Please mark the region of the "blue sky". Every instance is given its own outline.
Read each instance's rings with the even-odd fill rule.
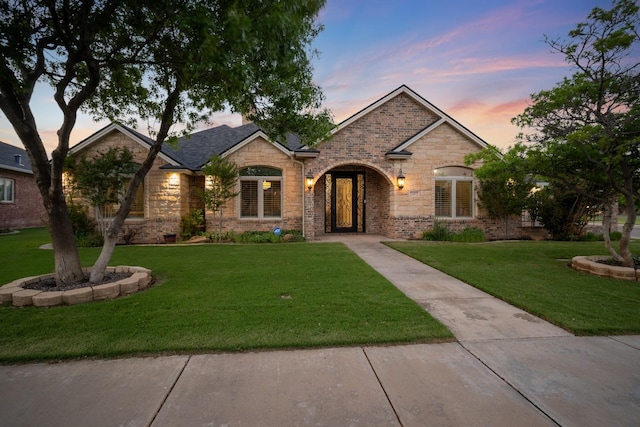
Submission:
[[[584,21],[594,6],[610,9],[611,0],[332,0],[328,0],[319,18],[325,28],[315,41],[314,47],[320,51],[320,57],[314,60],[315,80],[323,89],[326,99],[325,106],[333,112],[337,124],[401,85],[405,84],[488,142],[504,148],[512,144],[519,129],[510,123],[510,119],[524,110],[532,93],[550,88],[572,72],[560,54],[551,54],[551,49],[543,42],[544,36],[565,38],[578,22]],[[49,152],[56,146],[56,131],[62,120],[46,87],[41,87],[33,97],[33,107],[41,134]],[[80,116],[70,142],[77,143],[102,127],[107,123],[94,123],[89,116]],[[0,140],[16,145],[22,145],[4,117],[0,112]],[[240,117],[221,112],[212,118],[212,124],[240,125]]]

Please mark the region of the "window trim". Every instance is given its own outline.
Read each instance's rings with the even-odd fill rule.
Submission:
[[[437,171],[442,171],[444,174],[448,168],[459,170],[463,167],[455,166],[438,168],[434,174],[434,213],[435,218],[444,220],[465,219],[470,219],[475,218],[476,211],[475,200],[473,171],[468,169],[471,174],[470,176],[456,175],[438,175]],[[451,197],[450,206],[451,216],[446,216],[438,215],[435,211],[437,209],[435,193],[436,185],[437,181],[446,181],[450,182],[451,188]],[[470,201],[469,205],[471,210],[470,215],[461,216],[457,214],[457,182],[471,182],[470,195]]]
[[[283,183],[284,181],[282,175],[278,176],[240,176],[238,182],[239,189],[238,206],[238,218],[242,220],[281,220],[283,217]],[[280,216],[264,216],[264,190],[263,183],[266,181],[276,181],[280,182]],[[247,181],[257,181],[257,216],[242,216],[242,183]]]
[[[2,195],[1,196],[0,203],[9,204],[15,203],[15,179],[10,178],[0,177],[0,181],[1,180],[5,181],[5,184],[3,186],[4,190]],[[7,191],[6,181],[7,183],[8,181],[11,185],[10,186],[11,192],[9,200],[5,198]]]
[[[144,220],[146,217],[146,201],[145,180],[143,180],[136,191],[141,192],[142,214],[141,216],[139,215],[132,216],[132,212],[131,210],[125,219],[125,222],[129,222],[131,220]],[[110,215],[103,217],[109,219],[113,219],[121,204],[121,201],[117,202],[117,203],[110,205]],[[124,198],[127,189],[130,182],[134,175],[132,175],[125,178],[125,183],[123,187],[120,195],[120,199]],[[101,209],[105,210],[105,206]],[[131,207],[133,208],[133,203]],[[135,203],[135,197],[134,200]]]

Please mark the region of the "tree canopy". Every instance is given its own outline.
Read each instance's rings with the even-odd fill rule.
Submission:
[[[105,238],[105,244],[92,272],[92,282],[100,279],[111,256],[118,233],[128,213],[138,187],[151,167],[163,143],[175,136],[174,125],[181,122],[187,131],[211,114],[226,107],[245,114],[274,138],[293,131],[310,145],[327,134],[332,125],[329,112],[321,108],[323,97],[321,89],[313,83],[310,43],[321,29],[315,20],[325,0],[289,0],[256,2],[252,0],[152,0],[76,0],[60,1],[38,0],[0,0],[0,108],[12,125],[29,154],[37,183],[47,211],[54,251],[56,280],[60,283],[72,283],[82,280],[83,275],[64,196],[62,174],[70,136],[80,110],[87,111],[95,117],[128,124],[140,121],[152,124],[149,132],[155,142],[133,176]],[[52,85],[55,103],[64,116],[58,132],[58,145],[48,159],[32,108],[34,87],[43,82]]]
[[[522,136],[513,149],[525,152],[529,172],[542,176],[546,181],[556,181],[586,195],[604,206],[608,206],[621,195],[625,201],[627,221],[624,225],[618,253],[607,244],[614,257],[628,266],[632,261],[628,245],[631,231],[636,219],[635,202],[640,195],[640,46],[638,6],[631,0],[615,0],[610,11],[595,7],[584,22],[580,23],[568,35],[568,40],[545,38],[553,51],[564,55],[574,72],[551,89],[538,92],[531,96],[532,104],[514,119],[514,123],[532,132]],[[605,233],[609,232],[605,223]]]

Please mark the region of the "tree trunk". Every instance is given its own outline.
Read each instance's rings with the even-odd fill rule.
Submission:
[[[84,275],[81,265],[79,255],[71,222],[63,196],[56,203],[50,202],[46,203],[48,215],[49,223],[56,226],[49,226],[53,248],[55,267],[55,280],[58,285],[70,285],[84,280]]]
[[[633,267],[633,260],[629,245],[632,231],[634,227],[636,219],[635,204],[635,198],[632,192],[631,195],[625,195],[625,207],[627,218],[622,230],[622,235],[619,244],[619,250],[623,266],[628,267]]]
[[[99,283],[103,280],[105,273],[106,269],[115,249],[117,241],[117,233],[115,237],[111,235],[111,233],[107,232],[104,237],[104,241],[102,249],[98,258],[94,264],[91,272],[90,279],[90,283],[95,284]]]
[[[612,256],[613,259],[619,262],[625,262],[622,256],[618,254],[618,253],[612,245],[611,242],[610,234],[612,215],[612,205],[607,203],[604,206],[602,225],[602,229],[603,235],[605,242],[605,246]]]

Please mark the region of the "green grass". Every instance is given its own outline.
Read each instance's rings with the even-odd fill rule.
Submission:
[[[149,290],[110,301],[45,309],[32,307],[18,308],[7,306],[0,307],[0,363],[87,357],[117,357],[135,355],[185,353],[378,344],[388,343],[449,341],[454,338],[447,329],[341,244],[292,243],[272,245],[130,246],[117,247],[110,265],[140,265],[151,269],[157,282]],[[0,274],[0,284],[22,277],[47,273],[53,271],[53,253],[37,248],[49,240],[45,229],[30,229],[16,235],[0,236],[0,259],[4,260]],[[97,248],[80,249],[83,265],[91,265],[99,253]]]
[[[602,242],[524,242],[498,242],[474,244],[466,244],[442,242],[391,242],[390,246],[524,310],[541,317],[567,330],[579,335],[640,334],[640,282],[603,278],[575,271],[568,267],[568,260],[574,256],[607,254]],[[633,242],[631,247],[634,254],[640,253],[640,242]]]

